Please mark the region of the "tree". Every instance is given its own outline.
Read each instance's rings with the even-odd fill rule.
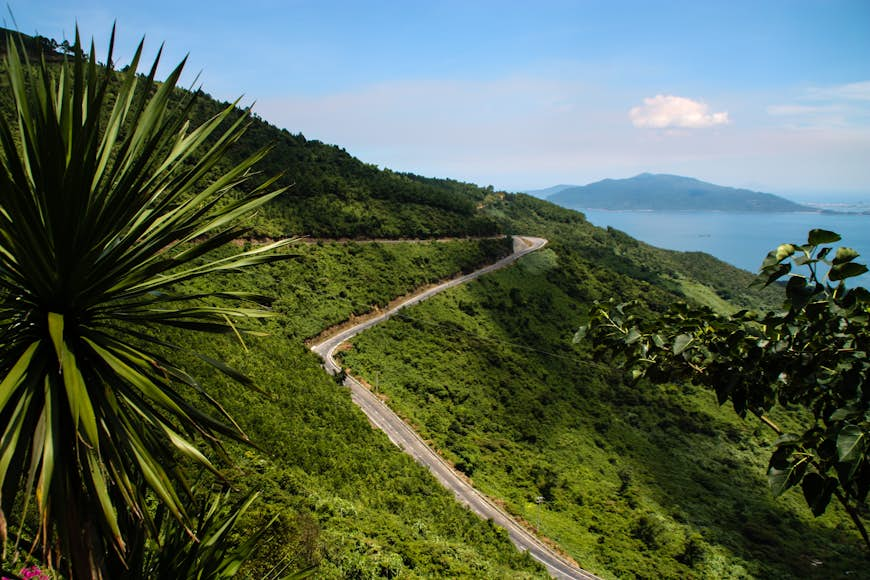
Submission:
[[[810,509],[817,516],[823,514],[833,496],[843,505],[869,549],[870,545],[865,525],[870,472],[867,455],[870,448],[870,357],[870,292],[861,286],[847,290],[843,280],[868,272],[866,266],[856,263],[857,251],[842,246],[832,255],[831,243],[841,240],[835,232],[811,230],[806,244],[784,244],[769,253],[762,265],[758,280],[764,286],[780,282],[785,292],[784,311],[761,314],[744,310],[726,318],[704,308],[676,305],[660,317],[652,316],[640,303],[595,305],[588,324],[580,329],[574,340],[589,339],[599,356],[618,357],[635,379],[644,376],[655,382],[687,380],[714,390],[721,405],[729,400],[741,418],[752,413],[778,434],[768,466],[768,481],[775,496],[799,485]],[[801,408],[804,421],[800,433],[785,432],[767,416],[776,405]],[[801,268],[802,274],[793,271],[793,266]]]
[[[52,54],[56,52],[59,46],[56,40],[52,38],[45,37],[38,35],[35,38],[36,46],[45,54]]]
[[[97,65],[93,44],[86,58],[77,32],[70,60],[56,67],[29,61],[10,38],[4,71],[14,104],[11,120],[0,116],[0,378],[0,542],[5,546],[8,515],[16,505],[23,521],[35,497],[38,526],[36,538],[48,563],[63,564],[73,578],[120,578],[147,537],[160,539],[153,505],[159,505],[193,536],[191,519],[185,506],[192,496],[183,467],[192,463],[221,477],[202,445],[223,456],[221,438],[248,441],[246,436],[208,393],[208,389],[171,359],[184,345],[166,343],[160,328],[243,334],[247,323],[268,315],[266,297],[231,291],[197,293],[183,290],[185,282],[216,272],[229,272],[288,257],[278,250],[293,240],[284,240],[219,258],[213,252],[247,232],[238,221],[280,194],[271,178],[242,195],[235,187],[251,178],[250,169],[268,152],[262,149],[222,174],[217,163],[246,130],[248,114],[236,115],[236,102],[200,126],[191,129],[186,119],[196,95],[180,96],[175,87],[184,66],[183,60],[161,84],[155,80],[159,53],[146,76],[136,74],[143,47],[141,42],[127,71],[121,75],[112,69],[113,29],[105,67]],[[200,358],[249,387],[249,380],[220,361]],[[211,402],[210,409],[192,404],[185,392]]]

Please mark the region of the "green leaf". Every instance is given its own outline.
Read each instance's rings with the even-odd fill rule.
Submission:
[[[14,473],[16,467],[14,466],[12,461],[18,447],[18,442],[22,434],[22,429],[32,398],[32,394],[28,391],[19,399],[10,417],[8,422],[0,436],[0,490],[4,486],[6,478],[11,466]]]
[[[91,398],[82,375],[78,366],[76,357],[66,349],[63,357],[62,370],[62,377],[76,429],[82,426],[87,443],[95,448],[99,449],[99,442],[96,418]]]
[[[761,268],[766,269],[780,263],[784,259],[793,255],[797,249],[795,245],[791,244],[782,244],[768,254],[762,264]]]
[[[55,449],[58,443],[55,439],[56,428],[54,424],[55,420],[55,415],[53,411],[54,397],[51,387],[51,381],[46,377],[44,382],[45,406],[43,410],[44,429],[45,429],[39,480],[37,484],[36,494],[38,505],[42,506],[49,496],[55,464]]]
[[[851,248],[845,247],[838,247],[835,257],[832,262],[835,265],[849,262],[856,258],[860,255],[857,251]]]
[[[867,441],[867,435],[860,427],[853,425],[846,425],[839,433],[837,437],[837,449],[839,460],[843,462],[855,461],[863,452]]]
[[[763,267],[759,274],[757,280],[753,283],[761,283],[761,285],[766,287],[791,271],[791,264],[787,263],[769,267]]]
[[[834,265],[830,271],[828,276],[830,280],[835,281],[843,280],[852,277],[859,276],[867,272],[868,269],[865,265],[852,262],[848,262]]]
[[[797,307],[802,307],[808,303],[821,288],[813,284],[808,284],[805,278],[798,276],[792,276],[789,280],[786,286],[786,294],[789,300]]]
[[[778,452],[774,453],[767,473],[769,485],[774,496],[779,496],[787,490],[797,484],[802,478],[807,468],[808,458],[803,455],[799,456],[793,460],[789,460],[790,455],[790,451],[777,458]]]
[[[101,508],[104,516],[104,521],[107,522],[114,537],[114,541],[121,550],[125,550],[125,544],[118,524],[117,513],[109,496],[108,487],[103,471],[102,461],[99,458],[92,450],[87,452],[89,474]]]
[[[63,365],[62,364],[65,349],[64,344],[64,336],[63,332],[64,326],[64,318],[62,314],[53,312],[49,312],[47,317],[49,333],[54,346],[59,366]]]
[[[841,240],[841,236],[834,232],[822,229],[812,229],[808,235],[808,245],[815,246],[822,244],[833,243]]]
[[[206,363],[235,380],[235,381],[253,388],[256,388],[253,382],[250,378],[234,368],[220,360],[204,355],[196,353],[195,356]]]
[[[186,514],[183,506],[172,484],[172,480],[161,464],[150,452],[138,436],[128,431],[126,435],[130,436],[131,449],[144,477],[153,491],[157,494],[161,501],[180,522],[187,522],[189,519]]]
[[[169,438],[172,444],[178,451],[202,465],[217,476],[223,477],[214,466],[194,445],[164,424],[160,424],[163,430]]]
[[[840,421],[856,416],[860,413],[856,409],[848,407],[838,409],[830,415],[829,420],[833,422]]]
[[[24,379],[37,348],[41,342],[37,340],[28,346],[28,347],[16,362],[0,384],[0,412],[2,412],[13,393]]]
[[[801,485],[805,499],[813,514],[817,517],[824,513],[829,503],[837,484],[836,478],[826,478],[817,473],[808,473],[802,480]]]
[[[69,406],[76,431],[83,427],[85,437],[89,445],[98,448],[99,442],[97,431],[96,418],[91,399],[74,355],[67,347],[64,337],[64,316],[58,313],[48,312],[48,328],[61,369],[61,375],[66,392]]]
[[[692,343],[693,339],[690,335],[684,334],[679,334],[675,339],[673,345],[672,351],[674,355],[679,355],[683,353]]]

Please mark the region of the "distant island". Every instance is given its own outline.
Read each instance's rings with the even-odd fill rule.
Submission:
[[[528,193],[535,196],[547,192],[546,199],[567,208],[574,209],[634,210],[698,210],[744,212],[819,212],[816,208],[799,204],[773,194],[716,185],[692,178],[674,175],[644,173],[634,177],[625,179],[606,179],[583,186],[560,186]]]

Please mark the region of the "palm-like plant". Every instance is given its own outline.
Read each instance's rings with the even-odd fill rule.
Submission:
[[[158,501],[183,525],[190,521],[184,507],[187,488],[180,457],[218,473],[198,445],[199,439],[219,450],[221,436],[245,440],[244,434],[192,376],[161,354],[172,350],[159,333],[166,326],[213,332],[241,332],[237,322],[268,315],[258,304],[260,296],[230,292],[198,293],[180,291],[183,282],[219,271],[229,271],[286,257],[274,251],[292,240],[284,240],[218,259],[209,253],[244,234],[237,220],[280,194],[271,179],[246,194],[226,195],[251,176],[250,168],[266,153],[265,149],[212,179],[220,158],[246,130],[246,114],[235,120],[235,104],[194,129],[186,121],[194,96],[180,97],[175,87],[185,62],[180,63],[161,84],[155,81],[159,53],[147,76],[136,74],[142,50],[141,42],[126,73],[112,70],[114,30],[105,66],[97,65],[93,43],[86,58],[77,33],[73,58],[57,67],[32,61],[10,40],[4,70],[14,102],[13,115],[0,121],[0,436],[0,543],[6,544],[6,518],[15,504],[23,517],[35,495],[39,541],[49,562],[63,556],[73,577],[115,577],[125,565],[128,544],[159,537],[149,506]],[[185,399],[178,385],[199,391],[213,406],[202,410]],[[218,361],[206,361],[244,383],[246,379]],[[206,299],[231,299],[235,307],[213,306]]]
[[[199,507],[195,523],[195,539],[174,519],[167,519],[159,523],[161,553],[149,552],[144,559],[140,574],[145,578],[175,578],[179,580],[217,580],[235,577],[244,562],[250,558],[256,549],[258,541],[268,527],[264,527],[241,543],[230,548],[228,537],[232,534],[240,519],[254,501],[258,494],[251,495],[234,506],[226,506],[227,493],[212,496]],[[158,510],[156,519],[161,520],[166,510]],[[305,577],[302,572],[298,577]]]

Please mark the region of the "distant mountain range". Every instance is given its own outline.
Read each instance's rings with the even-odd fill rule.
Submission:
[[[634,177],[625,179],[606,179],[583,186],[558,185],[548,189],[533,191],[528,194],[546,198],[552,202],[571,209],[643,210],[704,210],[746,212],[818,212],[815,208],[802,205],[772,194],[716,185],[692,178],[674,175],[644,173]]]
[[[580,187],[576,185],[562,184],[543,189],[523,191],[527,194],[540,199],[548,199],[549,197],[566,189]]]

